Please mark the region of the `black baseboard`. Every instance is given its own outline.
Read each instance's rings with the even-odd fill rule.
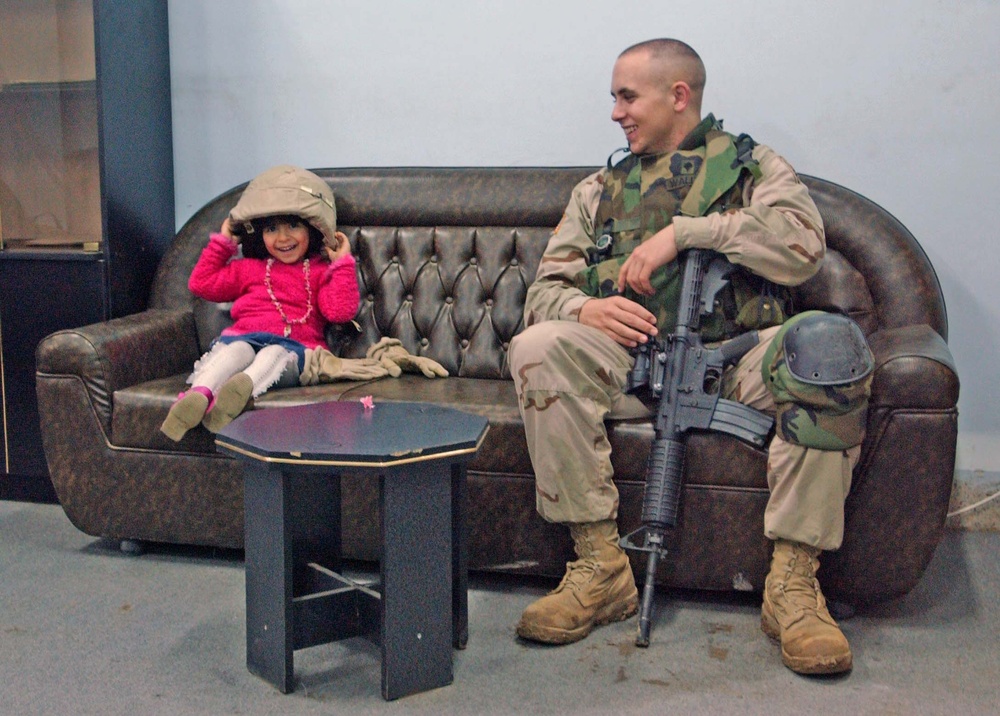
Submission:
[[[15,475],[3,473],[0,477],[0,500],[58,504],[57,497],[48,475]]]

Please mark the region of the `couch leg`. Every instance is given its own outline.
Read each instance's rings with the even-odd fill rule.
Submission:
[[[140,540],[126,539],[121,541],[120,546],[120,551],[128,555],[137,556],[144,554],[146,550],[146,544]]]

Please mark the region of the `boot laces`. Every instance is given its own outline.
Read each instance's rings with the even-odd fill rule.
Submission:
[[[812,560],[808,555],[804,560],[797,554],[790,560],[783,579],[779,586],[781,592],[785,595],[789,613],[799,614],[818,613],[823,606],[823,599],[819,583],[815,576]]]
[[[585,558],[567,563],[567,570],[562,580],[559,585],[552,593],[557,593],[567,588],[572,589],[578,589],[592,581],[599,568],[598,562],[591,558]]]

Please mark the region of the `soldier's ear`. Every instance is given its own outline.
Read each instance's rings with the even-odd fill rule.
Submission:
[[[692,95],[692,91],[688,83],[681,81],[675,81],[670,89],[670,95],[673,101],[673,105],[674,111],[679,113],[684,111],[690,103]]]

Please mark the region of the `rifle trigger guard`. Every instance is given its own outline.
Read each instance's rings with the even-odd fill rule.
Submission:
[[[658,534],[658,540],[650,538],[657,537],[657,534],[651,535],[649,533],[650,528],[644,525],[633,531],[619,538],[619,546],[627,550],[649,553],[656,553],[661,557],[666,557],[668,552],[666,548],[662,546],[662,534]],[[638,535],[643,535],[642,544],[638,544],[632,540]],[[659,540],[660,544],[656,544]]]

